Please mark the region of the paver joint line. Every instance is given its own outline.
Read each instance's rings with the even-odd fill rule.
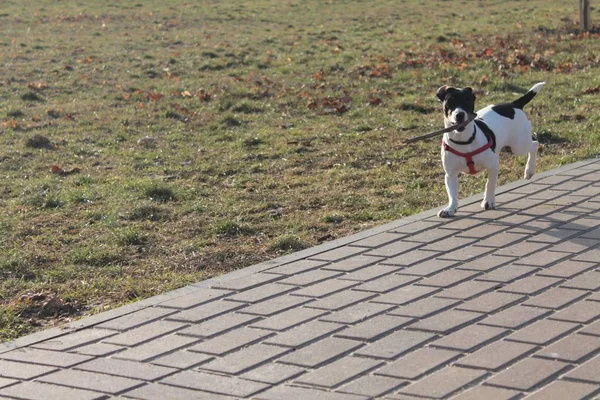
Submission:
[[[498,210],[479,211],[480,195],[464,200],[456,218],[442,221],[433,210],[215,278],[68,324],[65,329],[53,328],[0,345],[0,398],[33,398],[43,393],[64,398],[104,398],[113,397],[226,399],[241,398],[405,399],[410,398],[504,399],[570,395],[588,398],[600,393],[600,241],[600,160],[595,158],[543,173],[528,182],[521,181],[498,188]]]

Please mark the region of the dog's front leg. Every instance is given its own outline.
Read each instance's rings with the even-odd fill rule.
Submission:
[[[488,175],[487,179],[485,192],[483,200],[480,206],[486,210],[496,209],[495,196],[495,191],[499,169],[497,166],[488,169]]]
[[[458,205],[458,175],[450,175],[446,172],[445,179],[445,184],[449,199],[449,203],[447,207],[439,211],[438,216],[445,218],[454,216],[456,212]]]

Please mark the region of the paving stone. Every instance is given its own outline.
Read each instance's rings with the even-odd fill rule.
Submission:
[[[184,349],[173,352],[161,357],[152,360],[149,362],[156,365],[180,369],[187,369],[211,360],[213,357],[205,354],[188,351]]]
[[[280,400],[284,399],[289,400],[304,400],[308,399],[329,400],[367,400],[368,397],[350,394],[330,392],[315,389],[292,386],[277,386],[267,391],[261,393],[253,397],[257,400]]]
[[[538,252],[541,249],[549,245],[545,243],[540,243],[523,241],[503,248],[497,249],[494,253],[495,255],[504,256],[524,257],[532,253]]]
[[[483,257],[485,254],[490,253],[492,249],[485,247],[480,247],[478,242],[477,245],[466,246],[459,249],[441,254],[438,258],[441,259],[460,261],[469,261],[474,259]]]
[[[365,253],[365,255],[373,256],[388,257],[393,257],[417,248],[423,245],[422,243],[412,242],[401,240],[399,241],[393,242],[378,248],[372,249]]]
[[[437,293],[435,297],[448,298],[460,300],[467,300],[474,297],[490,291],[501,286],[496,282],[472,281],[467,281],[456,286],[446,289],[441,292]]]
[[[447,334],[464,326],[475,322],[483,317],[481,314],[472,312],[453,310],[447,310],[411,324],[410,328],[413,329],[423,330],[443,334]]]
[[[585,290],[597,291],[600,287],[600,271],[590,271],[574,278],[562,284],[561,287],[571,288]]]
[[[249,326],[256,328],[278,331],[282,331],[314,319],[326,314],[327,311],[309,308],[297,307],[283,312],[279,314],[272,315]]]
[[[334,263],[329,264],[323,267],[323,269],[330,270],[347,272],[351,272],[362,268],[379,262],[385,259],[382,257],[370,256],[361,254],[361,255],[354,256]]]
[[[526,325],[551,313],[551,311],[544,309],[532,307],[527,307],[518,305],[520,306],[514,306],[493,315],[489,316],[480,322],[480,324],[501,327],[511,329],[519,329]]]
[[[178,334],[204,338],[209,338],[236,328],[246,325],[248,325],[260,320],[260,317],[232,312],[230,312],[207,321],[192,325],[179,331]]]
[[[400,234],[392,232],[383,232],[351,243],[352,246],[366,247],[371,248],[379,247],[386,244],[399,240],[407,235],[405,234]]]
[[[296,289],[296,287],[282,284],[285,281],[280,281],[276,283],[268,283],[258,287],[244,291],[232,296],[227,297],[227,301],[236,301],[246,303],[255,303],[266,300],[270,298],[278,296]]]
[[[37,348],[50,350],[65,351],[81,346],[98,341],[118,333],[115,331],[91,328],[78,331],[71,333],[52,339],[37,343],[32,346]]]
[[[492,236],[488,238],[475,243],[475,246],[481,246],[489,251],[496,249],[503,248],[522,241],[528,239],[529,235],[527,234],[511,232],[502,232]]]
[[[207,370],[225,374],[229,374],[236,375],[251,369],[280,356],[291,350],[275,346],[269,346],[262,344],[257,344],[245,348],[225,356],[201,365],[199,369]]]
[[[182,347],[191,345],[199,340],[198,338],[176,335],[167,335],[136,346],[122,352],[115,354],[114,357],[138,361],[146,361]]]
[[[195,291],[158,304],[159,307],[181,309],[185,309],[196,306],[225,297],[232,293],[231,291],[213,289],[211,288],[199,288]]]
[[[303,286],[307,286],[313,284],[342,275],[342,272],[335,271],[331,271],[319,269],[309,271],[290,276],[282,280],[278,281],[278,283],[289,285]]]
[[[524,296],[510,293],[494,292],[489,292],[475,298],[457,306],[456,309],[484,313],[492,313],[515,304],[527,298]]]
[[[443,311],[457,304],[459,300],[448,299],[433,297],[428,297],[397,308],[389,312],[390,315],[397,315],[411,317],[424,318],[436,313]]]
[[[500,267],[490,272],[485,273],[485,274],[477,277],[477,280],[486,281],[490,281],[504,283],[509,283],[516,280],[521,279],[534,273],[538,271],[538,268],[521,265],[510,264],[505,266]]]
[[[176,369],[139,362],[123,360],[112,358],[97,358],[83,364],[78,365],[76,368],[83,371],[114,375],[127,378],[138,379],[150,381],[158,379],[178,371]]]
[[[311,256],[310,259],[315,260],[331,261],[336,261],[356,255],[362,253],[366,250],[365,248],[348,246],[343,246],[338,248],[315,255]]]
[[[284,332],[280,333],[265,340],[263,343],[294,348],[298,348],[325,337],[329,336],[338,331],[344,328],[344,325],[318,321],[312,321],[303,324]]]
[[[389,392],[405,384],[406,382],[398,379],[382,376],[367,375],[365,376],[353,381],[337,390],[339,392],[366,396],[370,397],[377,397]]]
[[[307,307],[329,310],[338,310],[369,299],[375,297],[375,295],[371,293],[349,290],[345,290],[317,300],[307,305]]]
[[[329,388],[333,388],[373,369],[382,364],[382,362],[365,358],[351,357],[346,357],[333,362],[310,373],[303,375],[295,380],[298,382],[307,385],[319,386]]]
[[[509,257],[499,256],[492,254],[481,257],[475,258],[477,259],[462,264],[457,268],[461,269],[472,270],[486,272],[494,269],[502,265],[508,264],[516,259],[515,257]]]
[[[379,337],[408,324],[409,324],[415,320],[412,318],[388,315],[378,315],[342,331],[336,334],[337,337],[340,337],[364,341],[373,341]]]
[[[505,339],[528,343],[539,345],[546,345],[552,342],[570,332],[576,329],[580,325],[568,322],[543,319],[515,332]]]
[[[600,338],[598,337],[585,335],[573,334],[547,347],[536,353],[536,357],[540,357],[554,359],[567,362],[576,363],[600,350]]]
[[[0,389],[20,382],[20,381],[16,379],[12,379],[0,377]]]
[[[368,302],[362,302],[364,303],[359,303],[341,310],[320,317],[319,320],[324,321],[333,322],[341,324],[354,324],[362,321],[366,319],[385,312],[395,307],[392,305]]]
[[[245,379],[272,384],[272,385],[276,385],[296,377],[306,372],[306,370],[297,366],[275,363],[267,363],[242,374],[241,377]]]
[[[123,346],[134,346],[139,344],[176,331],[187,326],[187,324],[179,322],[160,320],[138,327],[115,336],[110,337],[104,340],[105,343],[113,344]]]
[[[199,391],[192,389],[171,386],[151,383],[128,392],[124,395],[128,398],[132,397],[136,399],[149,400],[177,400],[181,399],[190,400],[231,400],[238,399],[238,397],[234,397]]]
[[[577,235],[581,232],[577,230],[571,230],[559,228],[553,228],[533,236],[528,240],[533,242],[556,243]]]
[[[163,318],[175,312],[175,310],[152,307],[148,307],[109,321],[97,325],[96,328],[105,329],[110,329],[122,331],[134,328],[149,322]]]
[[[427,251],[416,249],[407,252],[398,256],[393,257],[381,260],[381,264],[386,264],[400,266],[409,266],[416,263],[425,261],[440,255],[442,252]]]
[[[444,271],[440,272],[432,276],[422,280],[418,282],[418,285],[439,287],[442,288],[447,288],[455,285],[462,282],[473,279],[476,276],[481,272],[464,270],[454,269]]]
[[[485,377],[487,373],[483,371],[474,370],[455,367],[446,367],[439,371],[422,379],[417,382],[402,389],[399,393],[426,397],[441,398],[448,396],[477,381]]]
[[[457,359],[462,353],[447,350],[425,347],[408,354],[379,369],[374,373],[381,375],[414,380]]]
[[[28,380],[48,373],[57,370],[53,367],[10,361],[6,360],[2,360],[0,363],[0,376],[7,378],[12,378],[24,380]]]
[[[468,229],[461,228],[462,232],[459,232],[457,236],[464,237],[480,239],[493,235],[507,228],[506,226],[498,224],[483,223],[483,221],[474,219],[470,221],[475,221],[476,226]]]
[[[529,306],[533,306],[542,308],[557,309],[577,300],[586,295],[586,293],[578,290],[562,288],[559,287],[551,289],[541,294],[531,298],[522,304]]]
[[[312,299],[286,294],[286,295],[279,296],[268,300],[257,303],[239,310],[239,312],[256,315],[269,316],[282,312],[295,307],[298,307],[311,301]]]
[[[359,285],[359,282],[351,281],[347,281],[333,278],[335,279],[332,279],[315,284],[302,288],[291,293],[292,295],[296,296],[319,297],[323,297]]]
[[[538,275],[550,276],[554,277],[563,278],[570,278],[593,268],[597,265],[596,264],[587,262],[575,261],[571,260],[567,260],[558,263],[549,268],[544,269],[538,272]]]
[[[598,321],[581,330],[580,333],[588,334],[596,336],[600,336],[600,321]]]
[[[213,284],[213,288],[233,290],[239,291],[248,290],[261,285],[281,279],[281,276],[264,273],[255,273],[247,276],[243,276],[238,278],[227,280],[222,281],[214,285]],[[274,270],[270,270],[271,273]]]
[[[390,274],[392,275],[387,275],[368,282],[363,283],[358,286],[354,287],[355,290],[382,293],[388,292],[392,290],[418,281],[423,278],[417,276],[413,276],[394,274]]]
[[[328,262],[303,259],[266,270],[265,273],[270,273],[284,275],[293,275],[301,273],[307,271],[316,269],[323,266]]]
[[[362,346],[362,344],[352,340],[336,338],[327,338],[296,351],[281,358],[279,361],[283,363],[295,365],[302,367],[316,368],[344,355]]]
[[[600,371],[600,356],[596,356],[577,367],[568,373],[565,377],[572,379],[600,384],[600,374],[597,372]]]
[[[221,300],[208,303],[185,310],[169,316],[168,319],[176,321],[180,321],[196,323],[210,319],[244,307],[244,304]]]
[[[543,383],[557,376],[569,368],[569,364],[557,361],[545,360],[537,358],[526,358],[511,367],[496,374],[486,381],[487,384],[503,387],[516,390],[529,391]]]
[[[498,340],[459,360],[456,365],[472,368],[478,368],[496,371],[502,369],[533,352],[537,347],[529,344],[514,342],[510,342],[502,340]]]
[[[22,399],[35,400],[46,400],[50,399],[71,400],[98,400],[106,398],[106,394],[84,390],[36,382],[23,382],[19,384],[0,389],[0,396],[9,396]]]
[[[562,279],[549,277],[537,276],[529,276],[505,286],[499,290],[502,292],[507,292],[526,295],[530,296],[534,295],[562,282]]]
[[[4,353],[0,353],[0,359],[21,362],[67,368],[91,359],[91,357],[83,355],[31,348],[20,348]]]
[[[127,347],[105,343],[95,343],[85,346],[79,347],[71,351],[72,352],[85,355],[101,357],[99,356],[107,356],[122,350],[126,349]]]
[[[439,288],[423,286],[410,285],[396,289],[390,292],[380,295],[371,301],[381,303],[402,305],[430,296],[440,290]]]
[[[590,398],[589,396],[600,390],[600,389],[597,385],[559,380],[552,383],[538,391],[524,398],[528,400],[576,400],[581,399],[581,400]]]
[[[462,351],[465,352],[470,352],[505,335],[510,330],[495,327],[480,325],[470,325],[443,337],[429,345],[432,346]]]
[[[442,225],[444,221],[434,220],[436,221],[426,220],[420,220],[401,226],[397,228],[393,229],[393,231],[398,233],[413,234],[423,231],[428,231],[433,230],[432,228]]]
[[[543,250],[535,253],[527,257],[520,259],[514,262],[517,264],[532,266],[546,267],[554,263],[562,260],[568,257],[570,257],[573,255],[566,253],[562,253],[549,250]]]
[[[188,350],[209,354],[222,356],[227,353],[252,344],[262,340],[272,335],[274,333],[256,329],[244,328],[238,328],[238,329],[225,333],[216,337],[200,343],[188,348]]]
[[[436,335],[428,332],[410,331],[402,329],[404,330],[397,331],[377,341],[362,348],[355,352],[356,355],[384,359],[393,359],[414,349],[422,346],[422,345],[436,337]]]
[[[592,301],[580,301],[572,305],[551,316],[550,319],[553,319],[586,324],[590,323],[600,315],[600,303]]]
[[[210,374],[204,372],[192,371],[183,371],[173,375],[169,376],[160,382],[175,386],[194,389],[208,392],[228,395],[232,396],[247,397],[252,395],[269,387],[269,385],[263,383],[241,379],[240,378]]]
[[[532,220],[523,224],[519,224],[515,227],[513,227],[508,231],[512,233],[517,233],[533,235],[560,225],[561,224],[560,220],[544,220],[543,217],[532,217],[531,216]],[[548,243],[537,243],[538,248],[547,247]],[[535,242],[523,242],[532,245],[536,244]],[[552,214],[553,216],[559,214],[555,212]],[[528,251],[526,254],[530,254]],[[525,251],[527,250],[521,249]]]
[[[572,260],[577,261],[584,261],[588,262],[597,263],[600,258],[600,249],[592,249],[588,251],[587,251],[572,258]]]
[[[37,378],[37,381],[54,384],[89,390],[100,391],[105,393],[116,394],[143,384],[144,381],[92,372],[73,370],[62,370]]]
[[[350,280],[362,282],[370,281],[370,280],[390,274],[399,270],[398,267],[387,265],[377,264],[375,265],[369,266],[344,275],[340,279],[346,280]]]
[[[579,237],[575,237],[568,240],[558,244],[552,247],[553,251],[572,253],[572,255],[578,254],[583,252],[594,246],[598,243],[597,239],[591,239]]]
[[[468,245],[473,243],[478,240],[471,238],[466,238],[458,237],[453,235],[453,236],[427,244],[426,246],[422,248],[423,250],[436,251],[447,252],[449,248],[454,250]]]
[[[455,397],[453,397],[453,400],[516,400],[520,394],[518,391],[510,390],[488,386],[480,385],[462,393]]]
[[[416,234],[409,235],[405,240],[413,242],[417,242],[425,244],[435,242],[446,238],[452,236],[456,234],[456,230],[440,229],[432,229],[420,232]]]
[[[398,271],[399,274],[407,275],[428,276],[433,275],[442,271],[447,270],[456,265],[457,262],[449,260],[444,260],[433,259],[421,262],[420,262],[402,270]]]

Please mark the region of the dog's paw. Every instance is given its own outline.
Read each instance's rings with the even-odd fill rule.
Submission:
[[[445,208],[447,209],[443,209],[438,212],[438,216],[442,218],[447,218],[452,217],[455,215],[456,211],[456,209]]]
[[[484,200],[481,204],[481,207],[486,210],[492,210],[496,208],[496,204],[495,201],[488,201]]]
[[[534,175],[534,171],[526,170],[524,176],[524,177],[526,180],[530,180],[533,176]]]

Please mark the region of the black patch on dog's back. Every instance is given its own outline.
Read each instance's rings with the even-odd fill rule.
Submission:
[[[475,119],[474,121],[476,124],[483,132],[488,139],[489,141],[491,137],[492,143],[491,149],[494,153],[495,152],[496,144],[496,138],[494,133],[484,121],[479,119]]]
[[[514,119],[515,113],[515,109],[512,104],[506,103],[505,104],[501,104],[492,106],[492,110],[494,111],[505,118]]]

